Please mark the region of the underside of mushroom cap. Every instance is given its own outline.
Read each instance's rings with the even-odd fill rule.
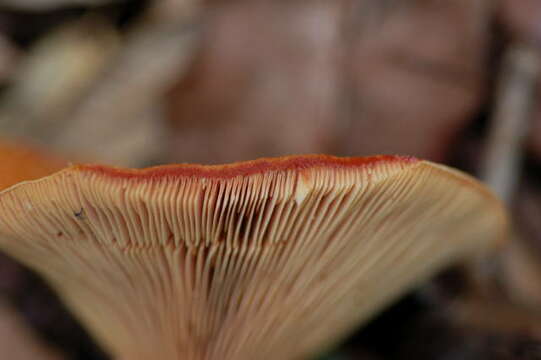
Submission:
[[[409,288],[447,264],[468,253],[484,248],[504,237],[508,227],[502,205],[477,181],[456,171],[413,158],[385,156],[362,158],[338,158],[318,155],[265,159],[223,166],[177,165],[138,170],[129,170],[90,165],[70,167],[44,179],[17,185],[0,193],[0,247],[44,275],[105,347],[119,359],[301,359],[332,344]]]

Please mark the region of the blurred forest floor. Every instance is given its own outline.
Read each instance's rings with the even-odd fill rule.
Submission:
[[[489,271],[480,277],[464,266],[450,269],[388,310],[325,358],[336,359],[541,359],[541,146],[541,106],[538,77],[541,66],[541,1],[533,0],[233,0],[0,0],[0,137],[32,144],[75,162],[86,161],[138,167],[173,162],[220,163],[287,154],[314,153],[354,156],[386,153],[412,155],[452,165],[485,179],[507,200],[515,217],[516,240],[489,263]],[[11,359],[61,359],[94,360],[106,358],[36,276],[6,257],[0,255],[0,349]]]

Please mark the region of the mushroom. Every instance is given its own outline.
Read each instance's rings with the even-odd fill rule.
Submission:
[[[265,159],[220,166],[172,165],[136,170],[93,165],[75,165],[42,179],[19,184],[0,192],[0,248],[42,274],[52,284],[75,313],[111,354],[120,359],[298,359],[323,350],[369,319],[393,300],[449,263],[497,244],[507,233],[506,214],[501,204],[480,182],[451,168],[407,157],[385,156],[348,158],[314,155]]]
[[[22,143],[22,142],[0,138],[0,191],[18,182],[35,179],[48,175],[66,166],[65,162],[60,159],[46,153],[42,150]],[[2,358],[23,360],[24,359],[61,359],[61,355],[37,339],[32,332],[6,301],[10,297],[5,294],[5,286],[0,293],[0,347],[2,354]],[[9,274],[0,274],[0,282],[12,280]],[[0,259],[0,269],[6,259],[3,255]]]
[[[45,153],[36,147],[30,146],[21,142],[0,138],[0,190],[4,189],[16,183],[23,181],[36,179],[53,173],[65,167],[67,163],[53,155]]]

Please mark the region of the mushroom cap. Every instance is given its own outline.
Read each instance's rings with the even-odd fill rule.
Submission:
[[[45,153],[40,149],[32,147],[26,144],[18,143],[14,141],[0,138],[0,190],[4,189],[19,182],[23,181],[36,179],[53,173],[65,167],[67,163],[61,159]]]
[[[0,247],[45,276],[106,349],[120,359],[294,359],[306,357],[333,344],[407,290],[451,262],[496,243],[507,234],[506,214],[500,202],[482,185],[469,176],[443,166],[407,157],[383,156],[360,158],[343,158],[317,155],[264,159],[222,166],[174,165],[138,170],[119,169],[96,165],[76,165],[42,179],[19,184],[0,192]]]

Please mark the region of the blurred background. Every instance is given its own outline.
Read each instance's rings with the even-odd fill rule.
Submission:
[[[457,167],[487,181],[513,210],[516,234],[513,244],[487,264],[483,275],[462,266],[449,269],[400,301],[322,359],[335,360],[358,359],[541,359],[541,101],[537,91],[541,59],[541,0],[0,0],[0,140],[24,144],[74,162],[96,162],[122,166],[141,167],[174,162],[220,163],[291,154],[324,153],[345,156],[380,154],[412,155]],[[0,253],[0,360],[53,359],[102,360],[107,358],[37,276]]]

